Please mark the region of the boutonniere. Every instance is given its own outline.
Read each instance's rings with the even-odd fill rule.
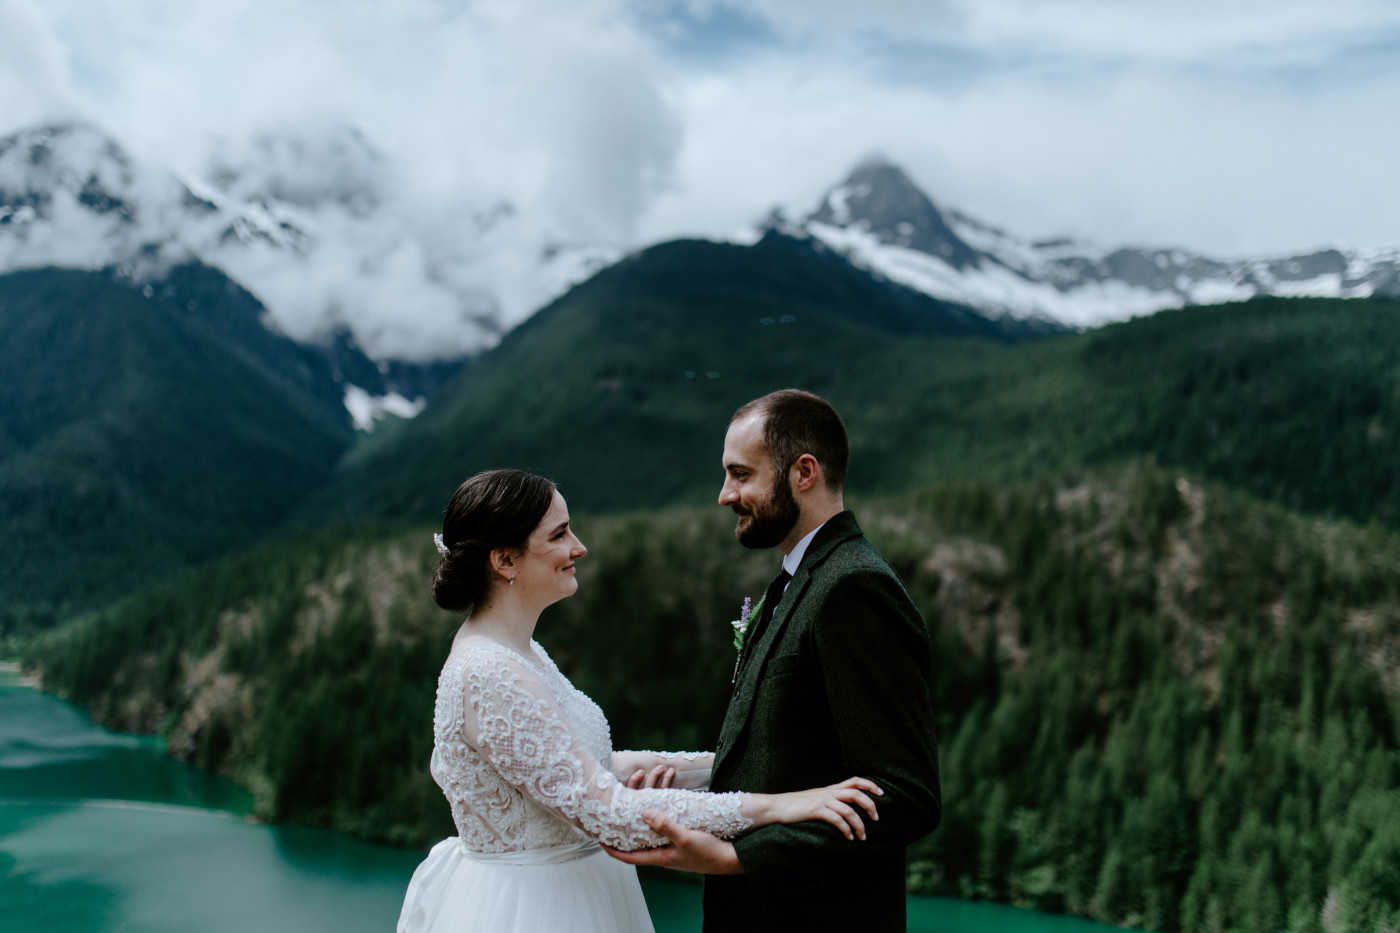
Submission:
[[[737,651],[742,651],[747,636],[748,624],[752,614],[751,606],[752,602],[749,597],[745,597],[742,605],[740,618],[731,622],[734,632],[733,644]]]
[[[755,606],[749,597],[744,598],[740,619],[730,622],[735,631],[733,643],[736,649],[736,662],[731,683],[736,683],[740,664],[743,657],[743,650],[747,637],[749,622],[759,616],[766,594]]]

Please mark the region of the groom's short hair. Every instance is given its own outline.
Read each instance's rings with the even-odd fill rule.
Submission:
[[[778,474],[783,476],[802,454],[811,454],[821,465],[827,487],[834,492],[843,491],[849,460],[849,442],[844,425],[832,405],[825,399],[810,392],[796,389],[782,389],[754,400],[739,408],[731,419],[731,423],[755,415],[763,417],[763,437],[766,450]]]

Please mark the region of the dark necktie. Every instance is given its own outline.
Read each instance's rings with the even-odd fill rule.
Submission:
[[[739,663],[745,663],[754,650],[757,642],[773,615],[774,609],[783,596],[787,584],[793,577],[784,568],[770,583],[765,593],[758,619],[751,622]],[[736,679],[739,669],[736,665]]]
[[[774,609],[781,600],[788,582],[793,578],[784,568],[770,583],[766,591],[764,601],[753,640],[756,640],[767,623],[772,617]]]

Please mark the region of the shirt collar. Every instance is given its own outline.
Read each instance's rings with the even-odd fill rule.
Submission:
[[[819,525],[800,540],[793,548],[791,552],[784,556],[782,566],[785,571],[794,576],[812,540],[823,525]]]

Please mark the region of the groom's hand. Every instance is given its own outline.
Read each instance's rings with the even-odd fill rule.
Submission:
[[[623,851],[604,846],[604,850],[612,857],[634,865],[648,865],[707,874],[740,874],[744,872],[732,844],[707,833],[688,829],[680,826],[659,811],[648,809],[642,815],[651,829],[669,840],[669,844],[659,848],[634,851]]]

